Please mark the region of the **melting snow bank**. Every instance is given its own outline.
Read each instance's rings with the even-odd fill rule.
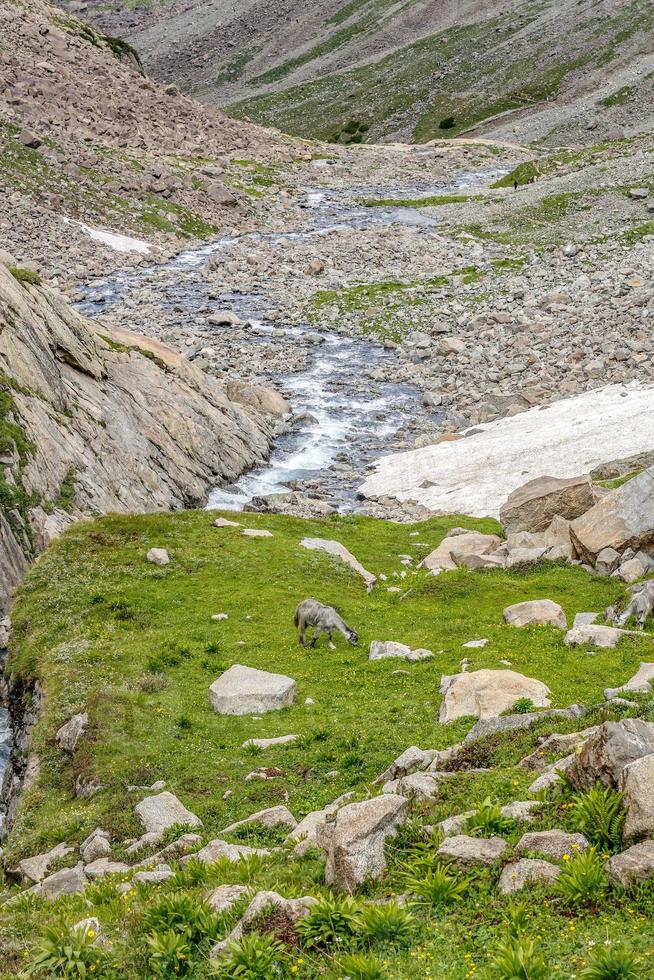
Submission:
[[[72,220],[64,217],[64,222],[78,225],[81,229],[95,241],[99,242],[106,245],[116,251],[123,252],[135,251],[144,254],[149,253],[151,247],[149,243],[145,241],[114,233],[99,229],[95,229],[82,222]]]
[[[626,457],[654,448],[654,433],[651,422],[654,411],[654,387],[634,382],[628,385],[612,385],[468,430],[464,438],[381,458],[373,465],[374,472],[359,489],[360,495],[370,498],[390,497],[402,501],[416,501],[435,513],[465,513],[472,516],[498,516],[500,507],[512,491],[530,479],[545,475],[565,478],[586,473],[601,463]]]

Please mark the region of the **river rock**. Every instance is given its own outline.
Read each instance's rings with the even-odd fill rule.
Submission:
[[[509,709],[521,698],[529,698],[536,707],[546,707],[550,705],[549,690],[546,685],[539,681],[510,670],[483,669],[472,672],[464,672],[454,675],[442,675],[440,691],[444,696],[440,709],[439,723],[446,724],[461,717],[472,716],[482,719],[498,716]]]
[[[500,509],[500,521],[507,534],[519,531],[537,532],[546,530],[556,516],[571,520],[581,516],[594,505],[593,486],[589,474],[567,479],[545,476],[531,480],[514,490]]]
[[[586,850],[589,845],[587,839],[580,833],[570,833],[557,829],[552,830],[526,833],[521,838],[515,848],[517,854],[522,854],[533,852],[544,854],[556,860],[562,860],[565,855],[571,856]]]
[[[536,859],[524,858],[508,864],[503,869],[498,884],[499,893],[504,895],[513,894],[523,889],[529,884],[534,882],[541,883],[554,881],[560,875],[560,868],[547,861]]]
[[[394,641],[383,641],[373,640],[370,645],[369,656],[369,660],[376,660],[394,657],[404,659],[410,661],[417,661],[431,658],[433,655],[432,651],[420,648],[413,650],[405,644]]]
[[[167,790],[157,795],[147,797],[138,803],[134,808],[144,827],[145,831],[149,833],[165,831],[169,827],[179,824],[195,827],[202,827],[202,821],[193,813],[185,807],[175,795]]]
[[[229,381],[227,385],[227,395],[234,402],[247,406],[265,414],[282,417],[291,413],[290,403],[274,389],[266,386],[250,384],[238,381]]]
[[[629,547],[636,551],[654,544],[654,467],[651,467],[600,499],[591,509],[571,523],[570,533],[577,552],[592,565],[602,550],[609,547],[621,553]]]
[[[238,664],[234,664],[217,679],[209,688],[209,699],[215,713],[229,715],[256,715],[288,706],[294,702],[296,694],[296,682],[291,678],[284,675],[272,673]]]
[[[438,854],[458,867],[465,869],[483,866],[490,866],[500,859],[507,847],[506,841],[500,837],[483,838],[473,837],[462,834],[447,838],[441,843],[438,849]]]
[[[73,754],[88,725],[88,714],[84,712],[75,715],[58,730],[55,737],[58,744],[62,749],[70,754]]]
[[[549,599],[539,599],[521,602],[505,608],[503,613],[505,621],[510,625],[520,627],[539,625],[550,625],[562,629],[567,629],[567,619],[561,606]]]
[[[625,719],[617,722],[605,722],[589,737],[575,756],[573,763],[568,772],[568,777],[577,790],[588,790],[598,781],[612,790],[618,790],[622,771],[631,762],[654,753],[654,724],[638,719]]]
[[[333,540],[318,538],[303,538],[300,542],[301,546],[310,550],[315,550],[322,551],[341,560],[353,570],[362,577],[368,591],[372,590],[378,578],[373,574],[365,569],[357,559],[340,542]]]
[[[648,840],[641,843],[635,844],[624,851],[611,857],[607,865],[607,872],[609,884],[627,889],[636,884],[654,877],[654,841]]]
[[[326,882],[336,891],[351,894],[368,879],[376,879],[381,875],[386,865],[384,849],[386,838],[396,835],[398,827],[406,821],[409,800],[397,795],[382,795],[359,803],[349,804],[337,811],[335,822],[320,827],[318,841],[327,853]]]

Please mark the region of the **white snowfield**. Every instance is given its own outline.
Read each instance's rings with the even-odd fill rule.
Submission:
[[[78,225],[93,240],[106,245],[116,251],[123,252],[135,251],[146,255],[150,250],[151,246],[148,242],[100,229],[96,229],[89,226],[82,222],[71,219],[64,218],[65,223],[70,223]]]
[[[608,386],[519,414],[474,427],[472,434],[458,440],[384,457],[374,464],[373,473],[358,490],[360,494],[369,498],[391,497],[401,501],[418,502],[436,514],[463,513],[473,516],[498,516],[501,506],[512,491],[529,480],[544,475],[566,478],[587,473],[597,465],[654,449],[654,386],[633,382]]]

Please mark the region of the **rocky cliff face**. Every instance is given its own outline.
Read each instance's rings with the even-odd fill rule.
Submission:
[[[232,401],[220,383],[162,346],[143,338],[133,345],[94,333],[94,325],[75,312],[60,294],[26,278],[25,274],[0,262],[0,610],[24,572],[26,561],[50,542],[70,521],[90,513],[146,511],[202,505],[209,486],[233,478],[265,457],[272,437],[275,416],[265,413],[266,399],[258,399],[258,409]]]

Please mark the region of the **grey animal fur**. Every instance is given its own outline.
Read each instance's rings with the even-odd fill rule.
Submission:
[[[618,603],[606,610],[606,620],[618,627],[624,626],[631,617],[635,618],[636,624],[639,629],[644,628],[647,618],[654,609],[654,581],[650,581],[633,586],[629,590],[633,597],[622,612],[618,612]]]
[[[298,606],[295,613],[294,622],[299,631],[299,642],[304,646],[315,647],[318,639],[323,632],[327,632],[330,649],[336,649],[331,639],[334,631],[340,632],[351,645],[357,645],[359,637],[356,631],[349,627],[334,608],[323,604],[314,599],[305,599]],[[312,639],[308,642],[306,636],[306,632],[311,626],[314,630]]]

